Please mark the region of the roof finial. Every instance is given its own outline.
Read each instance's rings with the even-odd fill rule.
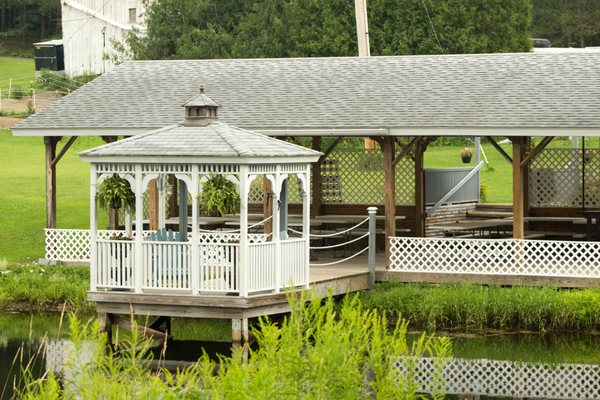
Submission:
[[[205,88],[203,84],[202,83],[199,87],[199,92],[200,94],[204,94]]]

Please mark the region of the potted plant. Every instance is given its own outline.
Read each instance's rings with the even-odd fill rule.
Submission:
[[[466,147],[460,152],[460,156],[461,158],[463,163],[467,164],[468,162],[469,164],[474,153],[474,149],[470,147]]]
[[[211,216],[223,216],[227,214],[232,214],[237,212],[239,208],[239,196],[236,185],[222,175],[213,175],[204,183],[202,191],[200,195],[201,211]]]
[[[99,207],[108,211],[110,216],[109,221],[109,229],[113,230],[117,230],[118,220],[118,211],[122,209],[132,214],[135,210],[135,204],[136,202],[135,195],[131,189],[129,182],[115,173],[113,176],[106,179],[98,185],[97,198]]]

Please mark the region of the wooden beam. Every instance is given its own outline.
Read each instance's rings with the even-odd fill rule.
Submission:
[[[155,230],[159,229],[159,222],[158,213],[159,215],[158,206],[158,191],[156,179],[150,181],[148,187],[148,202],[149,224],[149,230]]]
[[[272,184],[270,180],[265,177],[263,181],[263,187],[264,191],[263,196],[263,219],[273,216],[273,201]],[[269,235],[273,232],[273,221],[274,220],[270,219],[264,222],[264,234]],[[272,235],[268,237],[268,241],[272,241]]]
[[[321,166],[320,162],[312,163],[312,201],[311,216],[314,217],[321,214],[321,199],[322,187]],[[322,138],[318,136],[314,136],[312,139],[312,149],[314,150],[321,151],[322,142]]]
[[[174,174],[168,174],[168,178],[171,185],[171,195],[169,201],[168,209],[168,213],[169,217],[173,218],[178,216],[178,181]]]
[[[510,163],[512,164],[513,162],[512,158],[511,158],[493,138],[489,136],[486,136],[486,138],[491,145]]]
[[[342,139],[343,141],[343,137],[337,137],[334,141],[323,153],[324,153],[319,159],[319,163],[322,163],[329,155],[335,148],[340,142]]]
[[[513,239],[524,239],[524,223],[523,216],[524,218],[523,189],[523,177],[521,164],[521,160],[523,153],[524,137],[511,137],[513,150],[512,158],[513,162],[512,172],[513,180]]]
[[[403,147],[402,148],[399,153],[396,157],[393,162],[393,166],[395,167],[399,161],[407,155],[415,144],[418,141],[419,137],[414,137],[408,144]]]
[[[58,154],[52,161],[52,165],[55,166],[60,160],[76,140],[79,136],[72,136],[68,141],[62,148]]]
[[[422,140],[418,140],[416,143],[415,152],[415,236],[424,238],[426,231],[425,191],[424,180],[424,153],[428,144]]]
[[[121,317],[115,315],[113,323],[120,328],[127,330],[131,332],[135,329],[138,332],[145,336],[153,339],[162,341],[166,340],[169,336],[165,333],[148,327],[136,324],[133,324],[131,320]]]
[[[395,170],[393,162],[394,160],[394,139],[391,137],[384,137],[381,143],[384,160],[384,185],[385,229],[385,266],[387,270],[390,264],[391,248],[389,240],[390,237],[395,236],[396,225],[395,212]]]
[[[522,160],[521,165],[523,167],[527,165],[535,159],[543,149],[547,147],[547,146],[554,138],[554,136],[547,136],[549,137],[544,137],[540,143],[529,153],[529,155]]]
[[[46,184],[46,228],[51,229],[56,229],[56,166],[52,163],[56,157],[56,150],[57,144],[61,137],[50,137],[44,137],[45,149]]]

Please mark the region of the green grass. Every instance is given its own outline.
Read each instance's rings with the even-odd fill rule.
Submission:
[[[68,311],[74,311],[85,314],[94,310],[93,304],[89,303],[86,298],[89,285],[89,269],[81,266],[57,266],[21,265],[23,266],[3,267],[0,271],[0,310],[21,309],[24,303],[27,310],[58,311],[65,302]]]
[[[0,232],[0,260],[4,259],[11,263],[35,260],[44,256],[45,198],[45,172],[43,139],[39,137],[13,137],[9,131],[0,129],[0,204],[0,215],[2,219],[2,228]],[[89,228],[89,165],[81,161],[77,155],[78,151],[98,145],[102,143],[100,139],[80,137],[57,165],[57,223],[59,228]],[[59,146],[60,147],[65,143],[64,139]]]
[[[393,315],[408,319],[412,326],[431,330],[450,329],[466,330],[473,329],[477,330],[494,328],[498,329],[529,330],[541,332],[550,331],[600,331],[600,289],[583,289],[563,290],[551,287],[517,286],[510,288],[469,284],[446,284],[440,285],[418,284],[405,284],[398,282],[386,282],[377,285],[375,289],[361,294],[361,298],[366,306],[386,311]]]
[[[33,81],[36,79],[35,72],[35,67],[33,58],[22,58],[0,57],[0,89],[3,91],[2,96],[6,97],[4,91],[9,89],[9,79],[13,78],[12,85],[12,89],[19,88],[29,90]]]

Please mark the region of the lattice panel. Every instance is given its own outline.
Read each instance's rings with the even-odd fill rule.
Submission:
[[[390,241],[391,245],[390,270],[404,272],[481,274],[496,275],[523,275],[565,277],[594,278],[600,277],[600,242],[514,240],[457,239],[451,238],[417,238],[391,237]]]
[[[288,176],[288,203],[302,203],[302,189],[301,182],[297,175],[293,174]],[[258,175],[254,181],[250,184],[249,200],[248,198],[249,203],[263,203],[264,185],[264,175]]]
[[[383,204],[384,200],[384,187],[383,154],[379,149],[374,150],[352,149],[340,149],[334,151],[324,160],[321,169],[323,191],[321,196],[323,204],[362,204],[366,205]],[[409,158],[402,158],[396,166],[396,205],[414,205],[414,161]],[[339,189],[335,186],[339,183]]]
[[[448,394],[466,394],[522,398],[565,399],[600,399],[600,366],[584,364],[550,364],[481,359],[451,359],[443,370],[443,380]],[[421,383],[420,392],[431,392],[435,360],[430,358],[422,358],[416,362],[416,381]],[[394,366],[402,372],[407,370],[406,359],[400,358]]]
[[[584,154],[580,149],[545,149],[536,156],[529,169],[530,191],[530,205],[535,206],[558,207],[582,207],[582,198],[585,197],[585,207],[591,208],[600,207],[600,149],[587,149]]]

